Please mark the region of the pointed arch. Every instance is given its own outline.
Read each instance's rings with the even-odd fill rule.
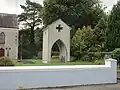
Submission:
[[[52,52],[52,49],[55,44],[58,46],[59,50],[59,58],[61,62],[66,62],[67,58],[67,50],[66,46],[62,40],[59,39],[57,40],[52,44],[51,48],[51,52]],[[51,54],[52,54],[53,53],[51,53]]]
[[[0,44],[5,44],[5,34],[6,33],[2,32],[0,34]]]
[[[2,48],[0,48],[0,57],[3,57],[5,54],[5,50]]]
[[[51,47],[52,48],[55,43],[58,45],[59,48],[59,43],[61,43],[65,45],[66,46],[64,42],[60,39],[55,40],[52,44]]]

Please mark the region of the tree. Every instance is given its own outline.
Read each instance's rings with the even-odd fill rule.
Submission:
[[[18,49],[19,53],[19,58],[22,58],[27,59],[32,58],[32,55],[33,51],[31,54],[29,47],[30,49],[31,44],[30,46],[30,30],[22,29],[19,33],[19,51]]]
[[[109,52],[110,51],[111,51],[115,49],[116,48],[120,48],[120,1],[118,1],[116,5],[114,5],[108,19],[108,28],[106,34],[106,46]]]
[[[41,13],[42,11],[42,6],[39,4],[35,2],[31,2],[30,0],[26,0],[26,1],[25,5],[20,5],[23,10],[23,12],[19,15],[18,16],[18,20],[23,28],[21,29],[20,34],[19,49],[20,53],[19,51],[19,56],[21,56],[22,54],[23,58],[34,58],[32,57],[37,55],[37,48],[35,38],[35,31],[39,29],[39,28],[42,23]]]
[[[100,52],[105,51],[105,36],[107,28],[107,22],[108,24],[107,20],[107,16],[108,17],[105,13],[104,16],[100,19],[98,23],[93,30],[93,36],[92,40],[94,41],[92,48],[93,47],[92,49],[91,47],[91,52],[94,47],[94,49],[95,51]]]
[[[88,27],[83,27],[83,29],[78,29],[74,37],[73,38],[71,43],[72,43],[71,49],[73,52],[76,51],[85,52],[89,52],[90,51],[90,47],[91,47],[93,42],[92,38],[93,34],[92,30],[90,26],[86,26]]]
[[[19,15],[18,14],[18,19],[20,23],[24,26],[25,29],[29,29],[30,31],[30,43],[35,43],[34,36],[34,32],[37,27],[39,27],[39,26],[42,22],[41,16],[40,15],[42,8],[43,7],[39,4],[35,2],[31,2],[30,0],[26,0],[26,1],[25,5],[21,5],[20,4],[21,8],[25,11]]]
[[[40,29],[36,29],[35,34],[35,41],[37,48],[38,51],[42,51],[43,38],[43,33],[42,28]]]
[[[64,21],[69,25],[74,28],[71,35],[74,36],[75,33],[78,28],[83,28],[81,27],[91,25],[92,27],[92,28],[98,23],[99,19],[101,19],[102,16],[104,12],[103,11],[101,8],[102,7],[99,1],[100,0],[44,0],[43,17],[43,21],[45,25],[47,25],[51,23],[57,19],[60,18]]]
[[[84,27],[82,28],[84,29],[78,29],[75,35],[72,40],[72,51],[88,52],[100,52],[105,51],[105,34],[107,27],[107,17],[105,14],[104,17],[101,18],[98,23],[93,30],[90,26]]]

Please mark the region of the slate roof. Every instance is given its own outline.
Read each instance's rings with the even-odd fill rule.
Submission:
[[[5,28],[18,28],[18,26],[17,15],[13,14],[0,13],[0,27]]]

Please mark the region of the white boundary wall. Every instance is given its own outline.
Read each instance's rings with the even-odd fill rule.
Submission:
[[[0,67],[0,90],[11,90],[18,89],[20,85],[21,86],[25,88],[32,88],[49,87],[66,86],[82,85],[95,84],[115,83],[117,83],[117,61],[113,59],[109,59],[105,60],[105,65],[85,65],[79,66],[75,65],[71,66],[46,66],[30,67],[24,66],[26,67]]]

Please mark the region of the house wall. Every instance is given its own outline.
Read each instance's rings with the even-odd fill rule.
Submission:
[[[10,28],[0,28],[0,33],[3,32],[5,33],[5,45],[1,45],[3,46],[1,47],[5,49],[5,56],[7,56],[7,52],[6,48],[11,48],[11,50],[9,50],[9,57],[13,59],[18,59],[18,33],[19,35],[18,29]]]
[[[105,59],[105,65],[87,65],[75,66],[77,65],[69,66],[47,66],[29,67],[0,67],[0,90],[12,90],[19,89],[20,85],[21,86],[25,88],[34,88],[49,87],[66,86],[82,85],[97,84],[113,83],[117,83],[117,71],[116,69],[117,65],[116,60],[111,59],[107,59],[106,61]]]

